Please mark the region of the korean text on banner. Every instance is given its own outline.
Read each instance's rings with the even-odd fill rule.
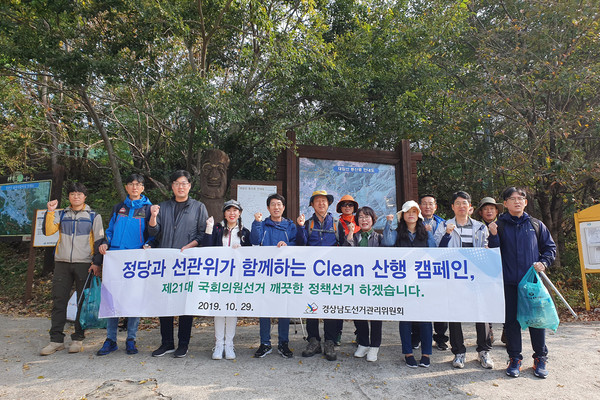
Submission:
[[[234,249],[223,247],[191,248],[182,252],[178,249],[150,249],[109,251],[104,258],[102,293],[100,317],[197,315],[205,316],[343,318],[348,319],[471,322],[504,322],[504,297],[501,258],[498,249],[474,248],[380,248],[326,247],[245,247]]]

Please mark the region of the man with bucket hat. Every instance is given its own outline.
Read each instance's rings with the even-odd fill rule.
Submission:
[[[490,197],[484,197],[480,202],[478,207],[475,212],[476,215],[480,216],[482,220],[488,227],[490,223],[495,221],[499,215],[503,212],[504,208],[503,204],[496,202],[494,198]]]
[[[307,221],[303,213],[296,219],[299,226],[297,233],[296,244],[300,246],[338,246],[343,244],[344,240],[344,229],[341,223],[331,215],[328,211],[329,206],[333,203],[333,196],[329,194],[324,190],[318,190],[313,192],[308,204],[314,208],[314,213]],[[323,348],[325,356],[328,360],[333,361],[337,359],[337,355],[334,347],[337,334],[339,330],[339,320],[324,319],[324,334],[325,342]],[[306,349],[302,353],[303,357],[310,357],[321,352],[321,338],[319,334],[319,330],[318,319],[307,319],[307,336],[308,344]]]

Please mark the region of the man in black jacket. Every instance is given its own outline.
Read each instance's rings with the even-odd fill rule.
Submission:
[[[179,248],[183,250],[201,245],[205,231],[208,215],[205,205],[199,201],[189,198],[189,192],[191,188],[191,176],[188,171],[178,170],[171,175],[172,189],[174,197],[157,205],[151,206],[151,215],[148,226],[149,236],[154,236],[159,248]],[[178,358],[184,358],[187,354],[193,320],[193,316],[179,316],[178,346],[175,350],[174,341],[174,330],[173,326],[174,316],[160,317],[161,339],[161,346],[153,352],[151,356],[158,357],[174,352],[174,356]]]

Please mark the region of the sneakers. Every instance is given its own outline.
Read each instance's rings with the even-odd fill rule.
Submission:
[[[494,366],[493,360],[491,358],[488,351],[480,351],[478,355],[478,359],[480,362],[482,367],[488,369],[492,369]]]
[[[78,341],[74,340],[69,347],[68,353],[76,353],[81,352],[84,350],[83,345],[83,341]]]
[[[271,353],[272,351],[272,347],[271,345],[261,344],[257,350],[254,355],[255,358],[262,358]]]
[[[335,346],[334,341],[330,340],[326,340],[323,347],[323,351],[325,356],[327,360],[331,361],[335,361],[337,358],[337,354],[334,347]]]
[[[379,347],[369,347],[369,348],[368,352],[366,356],[366,360],[369,362],[373,362],[377,361],[378,357],[378,355]]]
[[[169,345],[162,344],[159,348],[152,352],[152,356],[155,357],[161,357],[165,355],[165,354],[172,353],[175,351],[174,345],[173,344]]]
[[[138,349],[137,349],[135,340],[133,339],[127,339],[126,342],[126,353],[130,355],[136,354],[138,353]]]
[[[341,343],[342,333],[340,330],[336,336],[335,340],[334,341],[335,346],[341,346]]]
[[[233,344],[232,343],[230,344],[226,344],[225,347],[225,358],[228,360],[233,360],[237,357],[236,356]]]
[[[65,350],[64,343],[53,342],[51,342],[40,351],[40,355],[44,356],[52,354],[56,352],[56,351]]]
[[[214,348],[213,350],[212,359],[215,360],[221,360],[223,357],[224,350],[224,346],[223,343],[216,343]]]
[[[293,358],[293,352],[289,349],[288,344],[288,342],[283,342],[278,345],[278,353],[284,358]]]
[[[455,368],[460,368],[460,369],[464,368],[465,364],[465,353],[458,353],[460,354],[456,354],[452,363],[452,366]]]
[[[448,349],[448,345],[444,342],[436,342],[436,346],[435,346],[438,350],[443,351],[447,350]]]
[[[420,360],[418,365],[421,367],[428,368],[430,367],[430,357],[422,356],[422,357]]]
[[[177,349],[175,350],[174,355],[175,358],[181,358],[186,357],[188,350],[188,346],[186,345],[179,345]]]
[[[304,357],[311,357],[322,352],[320,341],[319,341],[314,337],[313,337],[309,339],[309,342],[306,348],[302,353],[303,358]]]
[[[103,356],[115,351],[119,349],[116,342],[111,339],[107,338],[103,344],[103,346],[97,351],[96,355],[101,356]]]
[[[544,379],[548,376],[548,371],[546,368],[546,358],[544,357],[535,357],[534,359],[534,363],[533,367],[534,371],[534,375],[537,377]]]
[[[519,377],[520,373],[521,365],[521,360],[516,358],[510,358],[509,363],[509,364],[506,370],[506,374],[511,377]]]
[[[366,346],[358,345],[357,349],[354,354],[354,357],[361,358],[366,356],[369,351],[370,347]]]
[[[418,365],[416,360],[413,355],[409,356],[405,356],[405,361],[407,366],[411,368],[417,368]]]

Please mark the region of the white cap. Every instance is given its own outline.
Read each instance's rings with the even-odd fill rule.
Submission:
[[[401,210],[396,214],[398,221],[400,221],[403,213],[408,211],[413,208],[416,208],[418,211],[418,216],[421,220],[425,220],[421,213],[421,211],[419,205],[416,201],[412,200],[409,200],[403,204]]]

